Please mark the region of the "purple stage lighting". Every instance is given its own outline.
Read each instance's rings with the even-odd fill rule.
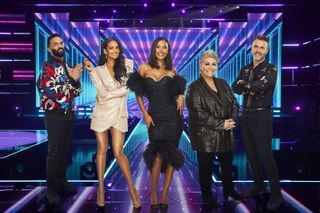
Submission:
[[[183,9],[182,12],[184,15],[186,11]]]
[[[171,3],[171,7],[175,7],[175,3]]]
[[[301,111],[301,106],[298,105],[294,107],[294,110],[297,111]]]
[[[144,7],[147,7],[147,3],[144,3]]]
[[[115,13],[117,12],[114,8],[112,12]]]
[[[140,20],[140,23],[143,23],[143,20]]]
[[[203,10],[199,11],[202,13],[205,11]]]

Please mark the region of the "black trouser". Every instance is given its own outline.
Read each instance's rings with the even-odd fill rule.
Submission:
[[[45,126],[47,131],[48,137],[48,142],[47,165],[46,171],[47,181],[47,185],[50,187],[58,187],[59,181],[65,179],[65,175],[67,167],[68,159],[68,154],[70,146],[72,141],[74,126],[73,115],[71,111],[66,114],[60,111],[45,112]]]
[[[215,153],[214,153],[197,152],[198,165],[199,175],[199,179],[202,197],[211,196],[211,188],[213,169],[213,157],[217,154]],[[221,153],[217,153],[218,159],[220,163],[221,169],[221,177],[223,186],[223,190],[226,194],[229,191],[233,190],[234,187],[233,182],[232,171],[233,151],[227,151],[229,152]]]
[[[271,109],[264,109],[266,110],[257,111],[243,112],[241,123],[241,128],[242,140],[245,145],[247,157],[251,168],[254,182],[255,186],[259,187],[263,187],[263,170],[262,163],[263,165],[270,183],[270,186],[272,193],[280,193],[280,189],[278,169],[273,155],[272,148],[272,113]]]

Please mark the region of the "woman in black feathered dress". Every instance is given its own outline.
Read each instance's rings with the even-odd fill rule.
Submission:
[[[179,143],[183,128],[183,122],[184,94],[186,82],[185,79],[177,75],[175,69],[172,64],[171,52],[168,40],[160,36],[153,42],[148,63],[141,64],[138,72],[132,73],[127,82],[128,88],[135,92],[138,104],[144,117],[144,120],[148,128],[149,142],[143,156],[146,164],[151,173],[151,208],[168,208],[168,192],[173,176],[174,170],[182,167],[185,158],[183,154],[178,148]],[[157,197],[157,188],[160,171],[165,173],[163,189],[161,195],[161,200],[159,204]],[[143,96],[146,96],[150,103],[147,111],[143,102]]]

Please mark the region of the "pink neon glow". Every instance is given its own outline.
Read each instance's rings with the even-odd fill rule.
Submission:
[[[0,51],[6,52],[21,51],[27,51],[25,52],[31,51],[34,49],[32,48],[23,48],[9,47],[0,47]]]
[[[0,46],[3,46],[1,45],[6,46],[32,46],[32,43],[18,42],[20,43],[5,42],[0,42]]]
[[[34,70],[13,70],[13,73],[16,74],[22,74],[26,73],[27,74],[34,73]]]
[[[279,19],[282,15],[282,13],[277,13],[276,18],[275,16],[275,20]]]
[[[3,24],[25,24],[25,21],[18,21],[4,20],[0,20],[0,23]]]
[[[54,20],[57,20],[56,14],[54,13],[50,13],[50,14]]]
[[[38,18],[38,19],[42,20],[42,18],[40,14],[39,13],[35,13],[35,14]]]

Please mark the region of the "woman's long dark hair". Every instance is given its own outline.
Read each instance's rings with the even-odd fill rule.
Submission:
[[[164,59],[165,65],[165,69],[168,70],[172,70],[173,65],[172,62],[171,49],[169,41],[165,38],[163,37],[159,37],[155,39],[152,44],[151,51],[148,62],[149,65],[153,68],[159,69],[160,67],[157,63],[156,53],[156,49],[158,42],[162,40],[166,42],[168,45],[168,53]]]
[[[105,55],[103,50],[106,49],[107,49],[108,45],[111,41],[116,41],[119,46],[119,51],[120,49],[119,55],[115,62],[114,69],[114,78],[120,83],[122,83],[122,81],[121,77],[126,76],[127,76],[127,71],[125,65],[125,59],[123,55],[123,49],[121,44],[117,39],[113,38],[109,38],[105,40],[104,41],[102,47],[101,56],[100,54],[98,65],[100,66],[104,65],[107,61],[106,55]]]

